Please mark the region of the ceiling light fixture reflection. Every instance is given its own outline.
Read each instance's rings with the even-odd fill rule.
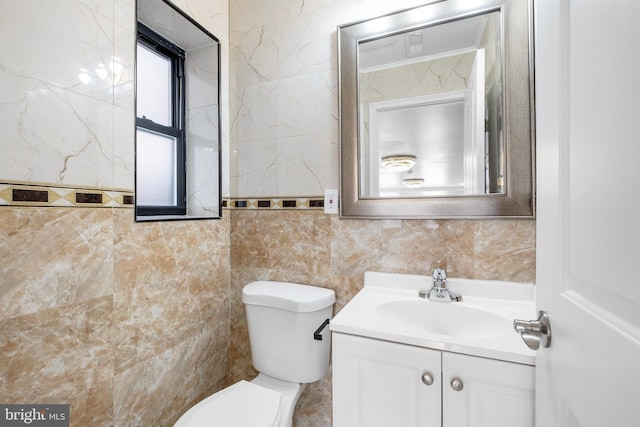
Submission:
[[[104,64],[99,64],[97,68],[95,70],[95,74],[102,80],[106,80],[109,74],[109,72],[106,68]]]
[[[81,83],[86,85],[98,83],[100,82],[93,77],[97,77],[101,81],[116,85],[120,84],[126,81],[127,72],[120,59],[116,57],[112,57],[110,63],[109,61],[108,66],[103,63],[98,64],[97,67],[93,68],[93,73],[87,68],[81,68],[78,77]]]
[[[424,183],[424,179],[422,178],[406,178],[404,179],[403,180],[403,184],[408,188],[418,188],[422,187]]]
[[[85,84],[85,85],[90,83],[92,79],[92,78],[89,74],[87,69],[85,68],[81,68],[78,78],[79,79],[81,83]]]
[[[382,157],[381,162],[383,167],[390,170],[400,172],[405,172],[411,169],[415,165],[416,161],[416,156],[410,155],[393,155],[389,156]]]

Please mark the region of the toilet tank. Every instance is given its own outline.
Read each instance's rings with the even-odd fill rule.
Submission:
[[[335,295],[333,290],[313,286],[273,281],[257,281],[246,285],[243,290],[243,301],[246,310],[253,365],[259,372],[281,380],[298,383],[309,383],[319,380],[326,375],[329,365],[331,336],[328,325],[319,334],[322,340],[314,339],[314,334],[327,320],[332,318]]]

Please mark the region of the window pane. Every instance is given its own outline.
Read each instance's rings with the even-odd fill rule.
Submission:
[[[176,150],[176,138],[154,133],[138,128],[137,133],[136,158],[137,178],[136,197],[138,205],[153,206],[173,206],[177,205]]]
[[[144,116],[148,119],[152,120],[156,123],[166,126],[172,126],[172,103],[171,90],[172,86],[171,73],[171,63],[168,58],[162,56],[142,45],[138,43],[137,48],[137,77],[136,82],[137,86],[136,90],[137,100],[137,116],[142,118]]]

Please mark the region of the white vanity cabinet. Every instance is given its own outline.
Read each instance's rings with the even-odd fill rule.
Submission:
[[[333,332],[333,427],[532,427],[534,423],[533,403],[534,395],[534,370],[533,366],[476,357]]]
[[[333,377],[333,427],[400,427],[419,426],[432,427],[441,426],[441,351],[427,349],[349,335],[333,333],[332,337]],[[425,374],[430,376],[433,383],[428,386],[421,379]],[[425,381],[429,383],[429,377],[425,375]]]
[[[442,414],[444,427],[534,427],[534,366],[526,365],[472,356],[443,352],[442,362],[443,388],[442,386],[443,399]],[[463,387],[459,391],[453,388],[457,383],[452,384],[457,379]]]

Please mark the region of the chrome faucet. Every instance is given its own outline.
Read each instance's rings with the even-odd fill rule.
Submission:
[[[446,281],[447,277],[446,272],[446,267],[442,269],[442,266],[436,266],[433,271],[433,286],[429,291],[423,290],[419,291],[419,296],[434,301],[450,302],[462,300],[462,296],[452,292],[447,288]]]

